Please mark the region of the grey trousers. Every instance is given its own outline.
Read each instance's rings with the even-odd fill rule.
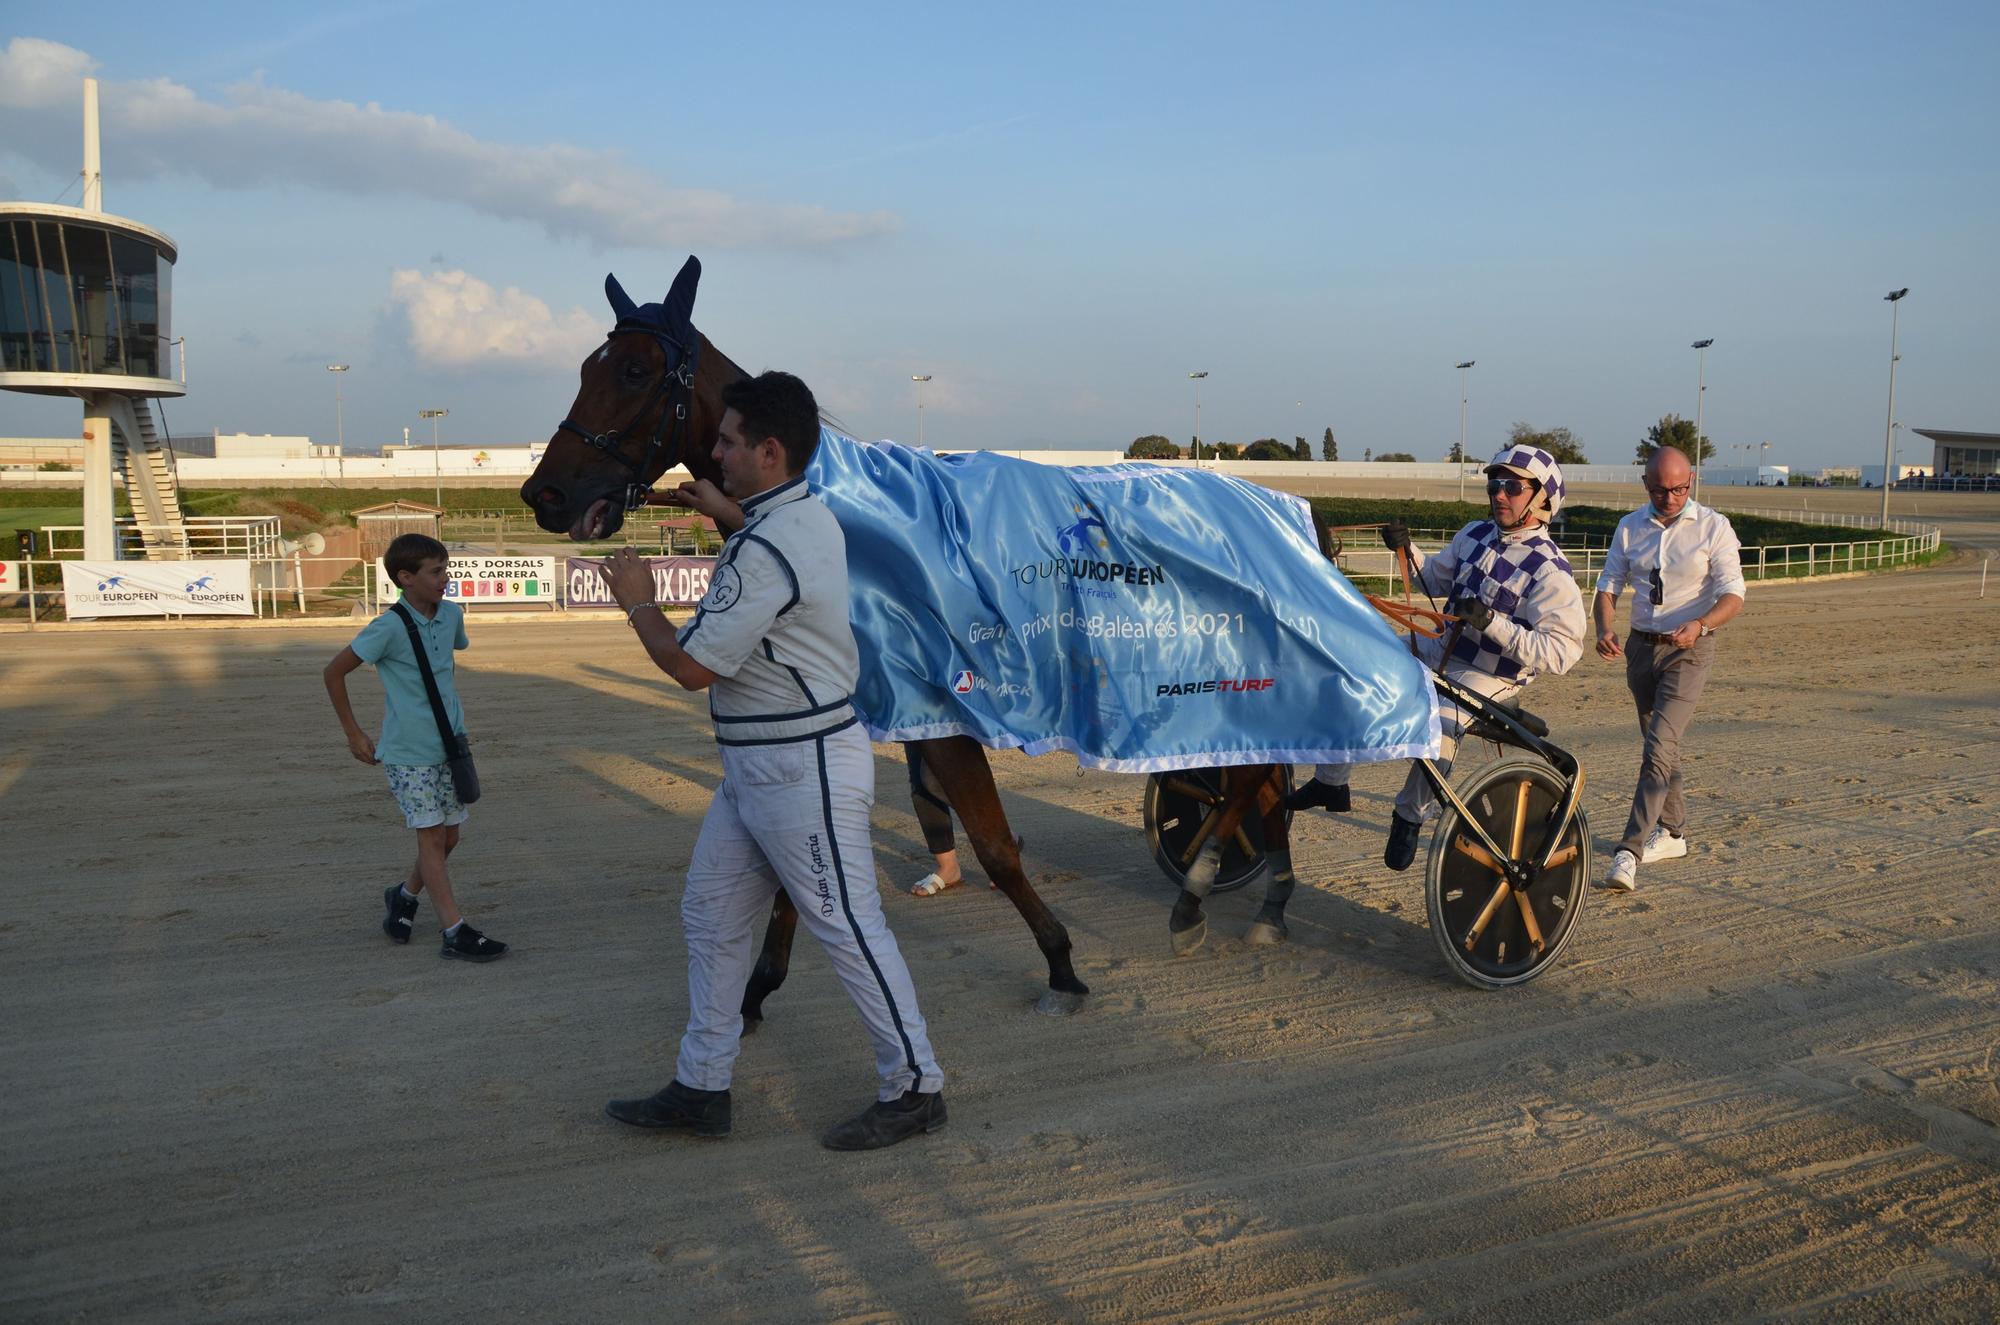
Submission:
[[[1716,636],[1710,635],[1684,650],[1634,634],[1625,639],[1627,684],[1635,702],[1644,744],[1638,782],[1620,848],[1640,854],[1647,836],[1658,826],[1680,835],[1686,828],[1686,809],[1680,768],[1682,743],[1716,652]]]

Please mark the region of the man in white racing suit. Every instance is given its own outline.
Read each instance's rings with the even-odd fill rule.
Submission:
[[[776,888],[787,890],[803,924],[824,946],[873,1043],[880,1086],[875,1104],[823,1134],[823,1144],[838,1150],[875,1149],[945,1125],[942,1079],[904,960],[882,914],[869,833],[875,781],[872,750],[849,699],[860,665],[851,626],[844,535],[803,476],[820,437],[817,405],[807,385],[789,374],[769,372],[727,386],[715,458],[723,471],[723,494],[708,484],[684,485],[683,500],[733,526],[694,620],[676,633],[657,609],[650,570],[630,549],[612,558],[610,586],[655,663],[687,689],[708,689],[723,773],[695,846],[682,905],[689,959],[689,1017],[671,1084],[649,1098],[610,1101],[605,1112],[626,1124],[721,1137],[731,1128],[729,1086],[742,1032],[741,1004],[754,961],[757,921],[768,915]]]

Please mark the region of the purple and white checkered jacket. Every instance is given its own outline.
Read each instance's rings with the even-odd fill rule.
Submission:
[[[1540,526],[1508,535],[1489,519],[1467,524],[1438,555],[1426,559],[1418,570],[1429,593],[1460,599],[1476,599],[1492,609],[1495,617],[1483,631],[1466,628],[1452,651],[1455,664],[1524,685],[1541,672],[1564,674],[1582,657],[1586,619],[1581,594],[1569,562]]]

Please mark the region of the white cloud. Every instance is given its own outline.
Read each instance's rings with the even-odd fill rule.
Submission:
[[[407,315],[410,347],[420,361],[432,367],[459,369],[493,367],[570,369],[605,336],[602,320],[578,308],[558,316],[541,300],[514,287],[499,289],[462,271],[424,272],[399,269],[391,274],[389,296]]]
[[[626,163],[618,153],[559,144],[532,146],[486,142],[433,116],[305,96],[254,82],[228,88],[225,101],[205,100],[190,88],[164,79],[102,84],[104,136],[120,173],[137,176],[192,175],[224,189],[297,184],[362,195],[403,195],[450,199],[492,217],[536,223],[553,236],[580,238],[594,244],[677,250],[723,247],[819,248],[892,233],[901,223],[894,214],[841,212],[806,203],[758,204],[710,189],[678,187]],[[73,169],[81,80],[96,64],[85,52],[47,40],[17,36],[0,53],[0,106],[34,113],[10,128],[6,147],[59,172]]]

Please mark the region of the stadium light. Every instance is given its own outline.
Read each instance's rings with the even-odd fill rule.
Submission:
[[[1465,476],[1467,461],[1466,447],[1467,431],[1468,370],[1475,365],[1475,361],[1468,360],[1455,364],[1456,369],[1461,372],[1461,427],[1458,456],[1459,486],[1458,500],[1462,504],[1465,500]]]
[[[1880,527],[1886,531],[1889,521],[1889,495],[1891,484],[1891,472],[1894,466],[1894,402],[1896,367],[1899,357],[1897,350],[1897,338],[1900,301],[1910,292],[1906,287],[1889,293],[1883,297],[1892,304],[1892,340],[1889,367],[1889,385],[1887,417],[1885,423],[1885,460],[1882,505]]]
[[[916,384],[917,414],[919,425],[919,448],[924,446],[923,399],[923,384],[927,383],[932,380],[932,374],[913,374],[910,379]]]
[[[433,426],[434,477],[436,488],[436,501],[441,513],[443,509],[441,491],[441,462],[439,458],[438,423],[439,418],[448,416],[450,410],[443,408],[423,409],[418,412],[420,418],[429,419]]]
[[[1199,448],[1201,424],[1201,381],[1208,377],[1209,373],[1204,370],[1191,372],[1187,375],[1195,384],[1196,423],[1193,439],[1193,457],[1196,467],[1199,468]]]
[[[1713,338],[1694,341],[1690,347],[1698,349],[1697,435],[1695,441],[1694,472],[1692,486],[1692,498],[1699,501],[1702,454],[1705,450],[1703,428],[1703,410],[1705,399],[1705,350],[1714,344]]]

